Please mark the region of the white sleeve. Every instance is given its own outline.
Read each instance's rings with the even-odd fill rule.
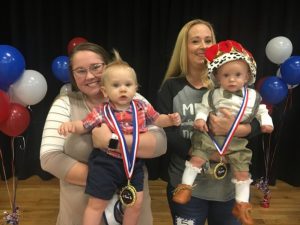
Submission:
[[[142,100],[143,101],[149,104],[151,104],[149,102],[145,97],[138,93],[136,93],[136,96],[135,94],[134,99]]]
[[[260,104],[258,110],[257,115],[256,113],[256,118],[257,118],[261,126],[262,125],[269,125],[273,127],[274,127],[272,120],[272,118],[269,114],[265,104]]]
[[[63,151],[64,141],[65,143],[65,137],[60,135],[59,135],[57,130],[58,128],[63,122],[70,121],[70,104],[68,96],[60,96],[59,98],[54,101],[50,109],[44,125],[43,133],[42,137],[40,153],[40,157],[47,153],[55,151]]]

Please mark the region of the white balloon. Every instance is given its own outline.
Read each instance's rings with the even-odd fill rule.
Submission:
[[[265,50],[267,58],[272,62],[276,64],[280,64],[282,63],[291,56],[293,48],[293,46],[290,40],[287,38],[283,36],[279,36],[272,39],[268,42]]]
[[[292,89],[298,86],[300,84],[292,85],[288,84],[287,83],[288,89]],[[276,73],[276,76],[280,78],[282,78],[280,71],[280,67],[279,67]]]
[[[13,89],[13,84],[11,84],[8,90],[8,94],[10,98],[10,102],[15,103],[17,103],[24,106],[25,107],[28,105],[25,103],[16,96],[15,95]]]
[[[24,72],[19,79],[10,86],[9,94],[10,94],[12,101],[15,101],[22,104],[23,105],[34,105],[38,103],[45,97],[47,90],[47,83],[43,75],[37,71],[33,70],[25,70]]]
[[[63,85],[60,90],[60,95],[64,94],[68,94],[68,93],[72,92],[72,88],[71,83],[67,83]]]

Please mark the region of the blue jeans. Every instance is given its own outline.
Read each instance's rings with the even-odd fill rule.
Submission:
[[[191,199],[187,204],[182,205],[176,203],[172,201],[172,197],[174,189],[169,183],[167,186],[167,194],[169,206],[171,213],[174,225],[204,225],[207,218],[207,220],[209,225],[242,225],[232,214],[232,209],[235,203],[235,199],[225,202],[213,201],[205,200],[193,197]]]

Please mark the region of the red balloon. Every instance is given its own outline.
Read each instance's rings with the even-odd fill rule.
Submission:
[[[261,104],[265,104],[268,111],[269,115],[272,115],[273,109],[273,105],[265,102],[263,101],[261,101]]]
[[[256,91],[260,93],[260,90],[263,83],[268,77],[263,77],[261,78],[256,82],[255,87]],[[265,102],[262,100],[261,104],[265,104],[268,111],[269,115],[271,115],[273,111],[273,105]]]
[[[256,82],[255,87],[256,91],[260,93],[260,90],[263,83],[265,81],[267,77],[263,77],[261,78]]]
[[[4,91],[0,90],[0,110],[1,108],[0,113],[0,123],[4,122],[8,117],[9,115],[9,105],[10,107],[9,96]]]
[[[67,47],[68,51],[68,54],[70,54],[74,47],[83,42],[87,42],[87,40],[85,38],[81,37],[76,37],[74,38],[69,42]]]
[[[0,130],[5,134],[9,136],[15,137],[19,135],[25,131],[29,125],[30,119],[30,115],[28,109],[23,106],[17,103],[11,103],[9,109],[9,115],[7,120],[3,122],[0,126]]]

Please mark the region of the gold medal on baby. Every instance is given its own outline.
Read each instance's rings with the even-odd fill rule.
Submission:
[[[209,132],[208,133],[214,145],[218,151],[221,157],[221,161],[215,166],[214,171],[214,177],[217,179],[222,179],[226,176],[227,172],[227,166],[222,161],[222,155],[224,155],[227,150],[237,128],[244,114],[248,101],[248,90],[247,86],[244,86],[243,91],[243,100],[239,111],[229,131],[226,136],[222,145],[223,146],[219,146],[213,135]]]
[[[114,128],[119,138],[120,144],[120,148],[125,172],[128,182],[127,186],[123,187],[119,194],[121,203],[125,206],[131,206],[135,204],[137,196],[135,187],[131,185],[130,180],[132,176],[134,169],[136,158],[136,154],[139,141],[139,131],[137,113],[137,109],[133,100],[130,104],[132,111],[132,125],[133,129],[132,134],[132,145],[129,151],[127,144],[120,126],[113,113],[109,105],[105,106],[104,110],[106,119],[109,124]]]
[[[129,179],[128,182],[127,186],[123,187],[121,191],[120,192],[120,200],[123,205],[127,207],[127,206],[131,206],[135,204],[136,198],[136,191],[135,187],[131,185]]]
[[[226,176],[227,172],[227,168],[226,164],[221,161],[222,162],[220,162],[215,166],[214,171],[213,173],[215,178],[218,179],[222,179]]]

